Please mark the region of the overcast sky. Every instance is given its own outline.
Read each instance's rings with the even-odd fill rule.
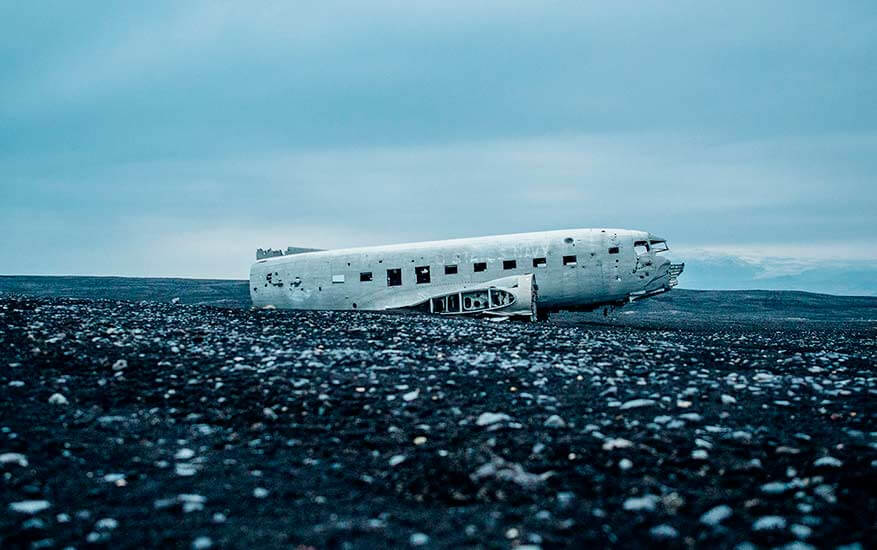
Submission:
[[[872,269],[877,261],[877,2],[705,2],[381,2],[4,2],[0,8],[0,273],[245,277],[257,247],[338,247],[573,227],[643,228],[668,238],[678,258],[726,256],[780,270],[848,266]],[[698,286],[722,285],[705,274]]]

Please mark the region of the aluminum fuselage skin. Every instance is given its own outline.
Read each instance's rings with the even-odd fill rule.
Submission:
[[[250,273],[250,293],[254,306],[314,310],[385,310],[410,306],[439,294],[478,286],[498,278],[533,273],[538,289],[538,306],[541,311],[594,308],[606,304],[624,304],[632,295],[669,287],[669,261],[652,251],[637,254],[633,243],[658,238],[645,231],[617,229],[572,229],[392,245],[330,250],[289,255],[260,260],[252,265]],[[401,269],[401,285],[388,287],[388,272],[392,269]],[[417,283],[415,269],[429,266],[429,283]],[[445,274],[445,265],[457,265],[456,274]],[[487,263],[486,270],[475,271],[475,263]],[[372,273],[371,281],[361,281],[361,273]],[[544,265],[536,267],[533,260],[544,257]],[[515,268],[509,268],[511,259],[515,261]]]

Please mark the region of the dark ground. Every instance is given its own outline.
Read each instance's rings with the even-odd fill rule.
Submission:
[[[142,297],[118,290],[121,284],[165,303],[0,295],[0,547],[360,547],[585,547],[606,546],[731,547],[746,541],[763,548],[796,542],[824,548],[859,542],[863,548],[877,545],[877,425],[874,417],[877,394],[877,299],[776,292],[706,293],[678,290],[605,319],[598,315],[557,315],[549,324],[502,323],[387,314],[259,311],[166,303],[173,296],[186,301],[235,300],[235,281],[172,283],[118,279],[90,282],[94,297],[112,288],[118,298]],[[0,278],[0,290],[12,291],[10,279]]]

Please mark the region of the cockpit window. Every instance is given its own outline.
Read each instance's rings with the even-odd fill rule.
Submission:
[[[636,241],[634,244],[634,249],[637,256],[646,255],[649,251],[649,244],[645,241]]]
[[[667,243],[663,240],[651,240],[650,242],[652,250],[657,253],[669,250]]]

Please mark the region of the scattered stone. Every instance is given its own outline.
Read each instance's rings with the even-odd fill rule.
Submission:
[[[430,533],[422,547],[468,546],[555,547],[577,541],[603,541],[606,546],[733,546],[750,537],[758,546],[795,548],[863,540],[861,526],[871,524],[867,478],[877,467],[877,435],[868,406],[875,398],[873,324],[869,321],[767,325],[711,321],[666,311],[684,292],[630,305],[644,330],[630,330],[618,317],[587,325],[579,313],[559,314],[553,323],[495,325],[478,320],[357,312],[271,312],[131,302],[0,297],[0,400],[12,414],[0,415],[0,473],[7,494],[3,541],[25,547],[117,547],[164,539],[185,548],[206,535],[214,548],[293,540],[274,518],[313,518],[294,541],[319,548],[387,540],[406,545],[413,532]],[[32,514],[14,506],[29,499],[47,499],[52,505]],[[65,409],[47,406],[46,399],[56,391],[70,401]],[[762,529],[767,514],[781,516],[787,527]],[[108,529],[99,519],[117,519],[118,528]],[[110,370],[124,356],[127,367]]]
[[[628,447],[634,446],[632,442],[626,439],[620,438],[616,438],[605,441],[602,446],[602,449],[607,451],[617,449],[630,448]]]
[[[509,481],[517,484],[526,489],[533,489],[539,486],[546,480],[554,474],[551,471],[540,474],[535,474],[525,471],[520,464],[508,462],[499,457],[494,457],[491,461],[482,465],[474,472],[469,476],[474,481],[480,481],[485,478],[492,478]]]
[[[679,536],[678,531],[673,527],[669,525],[665,524],[661,524],[651,528],[649,532],[653,538],[658,539],[674,539]]]
[[[204,496],[196,494],[181,494],[177,496],[176,500],[183,504],[183,513],[189,513],[203,510],[207,500]]]
[[[623,504],[623,509],[629,511],[648,511],[650,512],[655,510],[657,505],[661,500],[659,496],[647,494],[641,497],[632,497],[625,500]]]
[[[656,404],[655,400],[649,399],[635,399],[623,403],[619,408],[621,410],[628,410],[632,409],[652,406]]]
[[[778,516],[763,516],[754,522],[752,530],[759,531],[782,530],[786,528],[787,523],[784,517]]]
[[[199,536],[193,540],[191,547],[192,547],[192,550],[207,550],[213,546],[213,542],[211,538],[207,536]]]
[[[794,524],[789,527],[789,531],[796,537],[800,539],[806,539],[811,535],[813,530],[809,527],[805,525],[798,524]]]
[[[566,422],[558,415],[552,415],[547,418],[544,424],[545,427],[554,428],[562,428],[566,427]]]
[[[119,524],[117,520],[113,518],[104,518],[97,521],[95,525],[95,529],[99,531],[106,531],[113,530],[117,528]]]
[[[112,366],[112,370],[115,371],[120,371],[124,369],[128,366],[127,360],[123,359],[118,359]]]
[[[430,539],[428,535],[419,532],[412,534],[409,538],[409,544],[413,546],[422,546],[428,544]]]
[[[14,464],[23,467],[28,467],[28,461],[25,455],[18,453],[2,453],[0,456],[0,464],[6,465],[7,464]]]
[[[181,448],[175,453],[174,458],[177,460],[188,460],[194,457],[196,453],[192,449],[186,448]]]
[[[175,466],[175,474],[179,476],[186,477],[194,476],[198,471],[197,467],[193,464],[187,463],[176,463]]]
[[[404,462],[407,458],[405,455],[394,455],[389,459],[388,463],[390,467],[394,467]]]
[[[404,401],[409,402],[414,400],[418,398],[420,391],[421,390],[417,389],[410,392],[404,394],[402,397]]]
[[[25,501],[13,502],[9,504],[9,509],[15,512],[27,514],[35,514],[47,509],[50,507],[50,503],[45,500],[27,500]]]
[[[64,406],[69,404],[67,398],[63,395],[59,393],[54,393],[48,398],[48,403],[53,405]]]
[[[478,426],[487,426],[501,422],[507,422],[512,420],[510,416],[504,413],[483,412],[477,419],[475,424]]]
[[[733,512],[730,506],[726,505],[719,505],[700,515],[700,522],[710,526],[716,526],[731,516]]]
[[[831,456],[826,456],[816,460],[813,464],[816,467],[840,468],[844,463],[840,460]]]

